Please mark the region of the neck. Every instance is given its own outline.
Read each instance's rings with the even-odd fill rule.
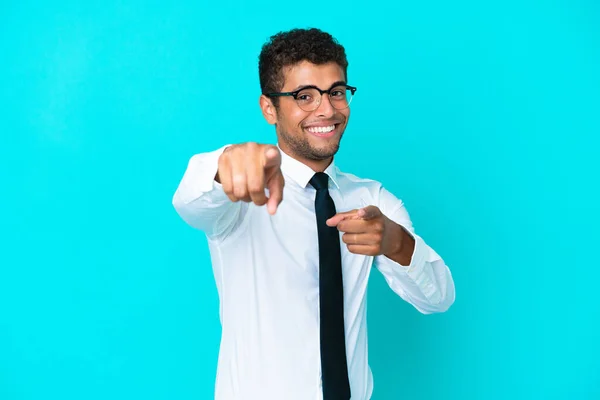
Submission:
[[[333,159],[333,157],[331,157],[325,160],[313,160],[299,159],[299,161],[303,163],[312,169],[313,171],[318,172],[324,172],[331,163]]]

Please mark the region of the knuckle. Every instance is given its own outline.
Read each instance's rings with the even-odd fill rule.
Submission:
[[[246,145],[245,149],[248,155],[251,155],[259,151],[260,150],[260,146],[255,142],[247,142]]]
[[[239,153],[240,149],[240,145],[232,145],[225,148],[220,158],[224,160],[229,160],[233,157],[234,157]]]
[[[228,179],[222,179],[221,181],[221,185],[224,192],[227,193],[232,193],[233,187],[230,180]]]
[[[227,155],[224,153],[219,157],[218,162],[218,170],[222,170],[228,166],[229,162],[228,155]]]
[[[244,174],[240,173],[235,173],[233,176],[233,181],[236,185],[240,185],[245,184],[246,180]]]
[[[247,194],[247,188],[244,186],[240,185],[236,185],[233,191],[236,196],[241,197],[245,197]]]
[[[262,184],[258,181],[253,180],[248,183],[248,189],[250,193],[255,194],[260,194],[264,189]]]

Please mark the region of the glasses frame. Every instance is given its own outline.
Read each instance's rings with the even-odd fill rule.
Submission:
[[[298,101],[298,97],[299,93],[305,90],[310,89],[314,89],[318,91],[321,96],[316,106],[312,111],[316,110],[320,106],[322,99],[323,94],[330,96],[330,92],[334,89],[337,89],[341,87],[345,87],[346,89],[351,91],[351,95],[353,96],[357,90],[357,88],[342,82],[338,82],[334,84],[328,89],[323,90],[318,87],[314,85],[310,85],[304,86],[294,91],[288,92],[278,92],[268,93],[264,95],[270,98],[273,97],[293,97],[295,101]],[[346,107],[340,109],[336,108],[330,101],[333,107],[339,110],[344,109],[349,107],[350,101]],[[299,106],[299,104],[298,107],[303,108]]]

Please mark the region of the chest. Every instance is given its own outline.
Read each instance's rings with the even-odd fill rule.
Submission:
[[[246,236],[250,241],[250,245],[265,263],[270,264],[275,262],[280,264],[273,268],[282,268],[281,263],[286,265],[285,269],[290,269],[292,273],[297,272],[318,278],[319,268],[319,247],[317,221],[315,210],[315,194],[297,193],[291,190],[284,193],[284,198],[275,215],[269,215],[265,207],[253,207],[246,222]],[[330,194],[334,202],[337,212],[345,212],[366,206],[369,201],[362,196],[343,196],[338,192],[331,190]],[[352,271],[362,267],[370,261],[368,257],[350,253],[341,238],[343,233],[339,232],[342,261],[342,266],[344,273],[352,274]]]

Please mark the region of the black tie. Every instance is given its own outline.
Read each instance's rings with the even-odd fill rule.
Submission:
[[[336,214],[335,206],[328,190],[328,175],[318,171],[309,182],[317,190],[315,204],[318,233],[319,252],[320,312],[320,341],[322,380],[324,400],[350,400],[350,391],[345,344],[342,271],[339,232],[337,228],[327,226],[325,221]]]

